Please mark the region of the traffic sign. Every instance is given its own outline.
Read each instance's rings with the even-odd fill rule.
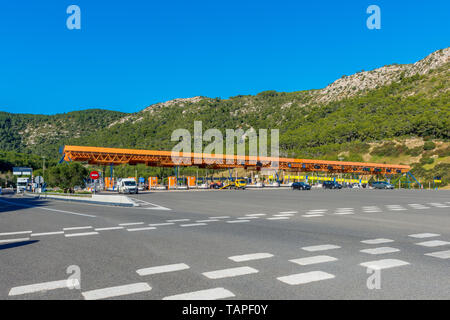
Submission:
[[[34,180],[35,183],[40,184],[44,183],[44,180],[42,176],[36,176]]]
[[[99,173],[96,171],[92,171],[90,174],[90,178],[94,180],[97,180],[99,177]]]

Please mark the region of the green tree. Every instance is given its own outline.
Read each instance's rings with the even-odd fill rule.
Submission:
[[[53,167],[49,169],[48,179],[51,186],[55,186],[59,187],[64,190],[65,194],[68,191],[72,191],[75,186],[80,185],[84,185],[84,179],[88,177],[88,170],[80,164],[75,162],[68,163],[63,163]]]

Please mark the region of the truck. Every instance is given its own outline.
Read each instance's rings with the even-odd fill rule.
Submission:
[[[30,183],[30,179],[28,178],[17,178],[17,193],[21,193],[28,189],[29,183]]]
[[[118,182],[117,188],[119,193],[123,193],[132,194],[130,193],[138,194],[138,187],[136,182],[134,178],[122,178],[124,179],[120,179]]]

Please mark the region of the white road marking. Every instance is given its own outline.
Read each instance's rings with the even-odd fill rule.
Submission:
[[[422,242],[420,243],[416,243],[416,245],[418,245],[428,247],[433,247],[445,245],[449,245],[450,243],[450,242],[438,240],[431,240],[429,241]]]
[[[256,219],[259,219],[259,217],[253,216],[248,216],[244,217],[239,217],[236,219],[241,220]]]
[[[440,203],[428,203],[429,205],[439,208],[446,208],[450,207],[450,206]]]
[[[384,254],[388,253],[399,252],[400,250],[395,248],[389,247],[380,247],[376,248],[373,248],[360,250],[360,252],[376,255],[377,254]]]
[[[209,219],[207,220],[197,220],[196,222],[200,223],[211,222],[217,222],[221,220],[213,219]]]
[[[162,210],[169,211],[172,209],[165,207],[159,205],[144,201],[144,200],[132,198],[132,199],[137,201],[148,205],[152,205],[154,207],[148,208],[149,207],[143,208],[138,208],[136,209],[153,210]]]
[[[363,211],[367,213],[376,213],[381,212],[381,209],[379,207],[375,206],[365,206],[364,208],[363,206]]]
[[[140,276],[145,276],[155,274],[178,271],[187,269],[191,268],[189,266],[183,263],[178,263],[180,264],[175,264],[159,266],[151,267],[147,268],[143,268],[136,271]]]
[[[262,213],[258,213],[260,214],[247,214],[244,216],[253,217],[266,216],[266,214]]]
[[[286,213],[282,214],[275,214],[274,217],[289,217],[294,216],[294,214]]]
[[[321,255],[317,256],[309,257],[294,259],[288,261],[301,265],[308,265],[321,263],[337,261],[339,259],[330,256],[324,255]]]
[[[128,226],[137,225],[141,225],[145,223],[143,222],[134,222],[132,223],[122,223],[118,225],[121,226]]]
[[[233,256],[227,258],[236,262],[241,262],[255,260],[268,258],[273,257],[273,254],[267,253],[255,253],[251,254],[248,254]]]
[[[410,264],[408,262],[396,259],[384,259],[382,260],[378,260],[362,263],[359,265],[375,270],[379,270],[408,265]]]
[[[418,238],[427,238],[440,236],[440,234],[428,233],[420,233],[418,234],[413,234],[409,235],[409,237]]]
[[[445,250],[447,251],[441,251],[430,253],[426,253],[425,255],[439,258],[444,259],[449,259],[450,257],[450,250]]]
[[[304,247],[302,249],[310,252],[321,251],[329,250],[333,249],[337,249],[341,247],[340,246],[328,244],[324,244],[326,245],[320,245]]]
[[[190,221],[190,219],[174,219],[170,220],[165,220],[168,222],[181,222]]]
[[[65,234],[65,237],[73,237],[84,236],[93,235],[97,235],[100,233],[96,232],[87,232],[83,233],[79,233]]]
[[[208,217],[211,219],[226,219],[231,217],[229,216],[218,216],[214,217]]]
[[[93,230],[97,231],[102,231],[115,230],[124,229],[124,227],[120,226],[116,227],[112,227],[96,228]]]
[[[282,214],[295,214],[299,212],[297,211],[285,211],[281,212],[278,213]]]
[[[152,230],[156,229],[156,227],[144,227],[140,228],[131,228],[126,230],[132,232],[138,231],[141,231]]]
[[[425,206],[421,204],[407,204],[414,209],[429,209],[430,207]]]
[[[256,273],[260,272],[259,271],[253,268],[246,266],[244,267],[231,268],[227,269],[219,270],[201,273],[205,276],[210,279],[219,279],[238,276]]]
[[[248,222],[251,220],[230,220],[225,222],[229,223],[239,223]]]
[[[335,276],[331,274],[325,272],[319,271],[311,271],[313,272],[309,272],[296,274],[280,277],[276,279],[280,281],[290,285],[295,285],[304,284],[312,282],[330,279],[335,278]]]
[[[37,233],[32,233],[31,235],[32,237],[39,236],[54,235],[60,234],[64,234],[64,231],[56,231],[58,232],[53,232]]]
[[[335,212],[334,213],[334,214],[341,215],[345,215],[354,214],[354,208],[337,208]]]
[[[302,217],[307,217],[305,218],[314,217],[321,217],[324,215],[320,214],[304,214],[306,215],[302,215]]]
[[[208,224],[205,223],[194,223],[190,224],[181,224],[180,227],[186,227],[199,226],[203,226]]]
[[[150,291],[152,288],[146,283],[140,282],[142,283],[137,283],[120,286],[106,288],[82,292],[83,297],[87,300],[96,300],[114,297],[132,294],[146,292]]]
[[[388,205],[386,206],[389,210],[394,211],[395,211],[408,210],[400,205]]]
[[[164,297],[163,300],[212,300],[228,298],[235,297],[233,293],[223,288],[213,288],[215,289],[210,289],[191,292],[170,296]]]
[[[172,225],[176,224],[172,222],[168,222],[166,223],[160,223],[150,224],[148,225],[154,227],[161,226]]]
[[[61,280],[42,283],[28,285],[16,287],[11,288],[8,295],[13,296],[33,293],[58,289],[71,287],[70,283],[71,282],[66,279],[67,280]]]
[[[291,218],[289,217],[272,217],[268,218],[265,219],[269,220],[286,220]]]
[[[30,234],[33,232],[31,231],[17,231],[19,232],[14,232],[0,233],[0,236],[18,235],[21,234]]]
[[[309,213],[321,213],[326,212],[329,210],[327,209],[312,209],[307,212]]]
[[[82,227],[75,227],[63,228],[64,231],[75,230],[90,229],[93,227],[91,226],[86,226]]]
[[[360,241],[363,243],[368,244],[380,244],[385,243],[394,242],[394,240],[382,238],[377,238],[379,239],[372,239]]]
[[[10,243],[19,242],[31,240],[28,238],[18,238],[16,239],[10,239],[0,240],[0,244],[3,243]]]

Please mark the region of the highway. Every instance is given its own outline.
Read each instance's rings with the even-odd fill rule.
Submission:
[[[297,191],[269,190],[174,192],[156,192],[130,196],[141,206],[135,207],[118,207],[49,200],[9,195],[0,196],[0,299],[280,299],[284,300],[311,299],[450,299],[450,192],[421,190],[323,190]]]

